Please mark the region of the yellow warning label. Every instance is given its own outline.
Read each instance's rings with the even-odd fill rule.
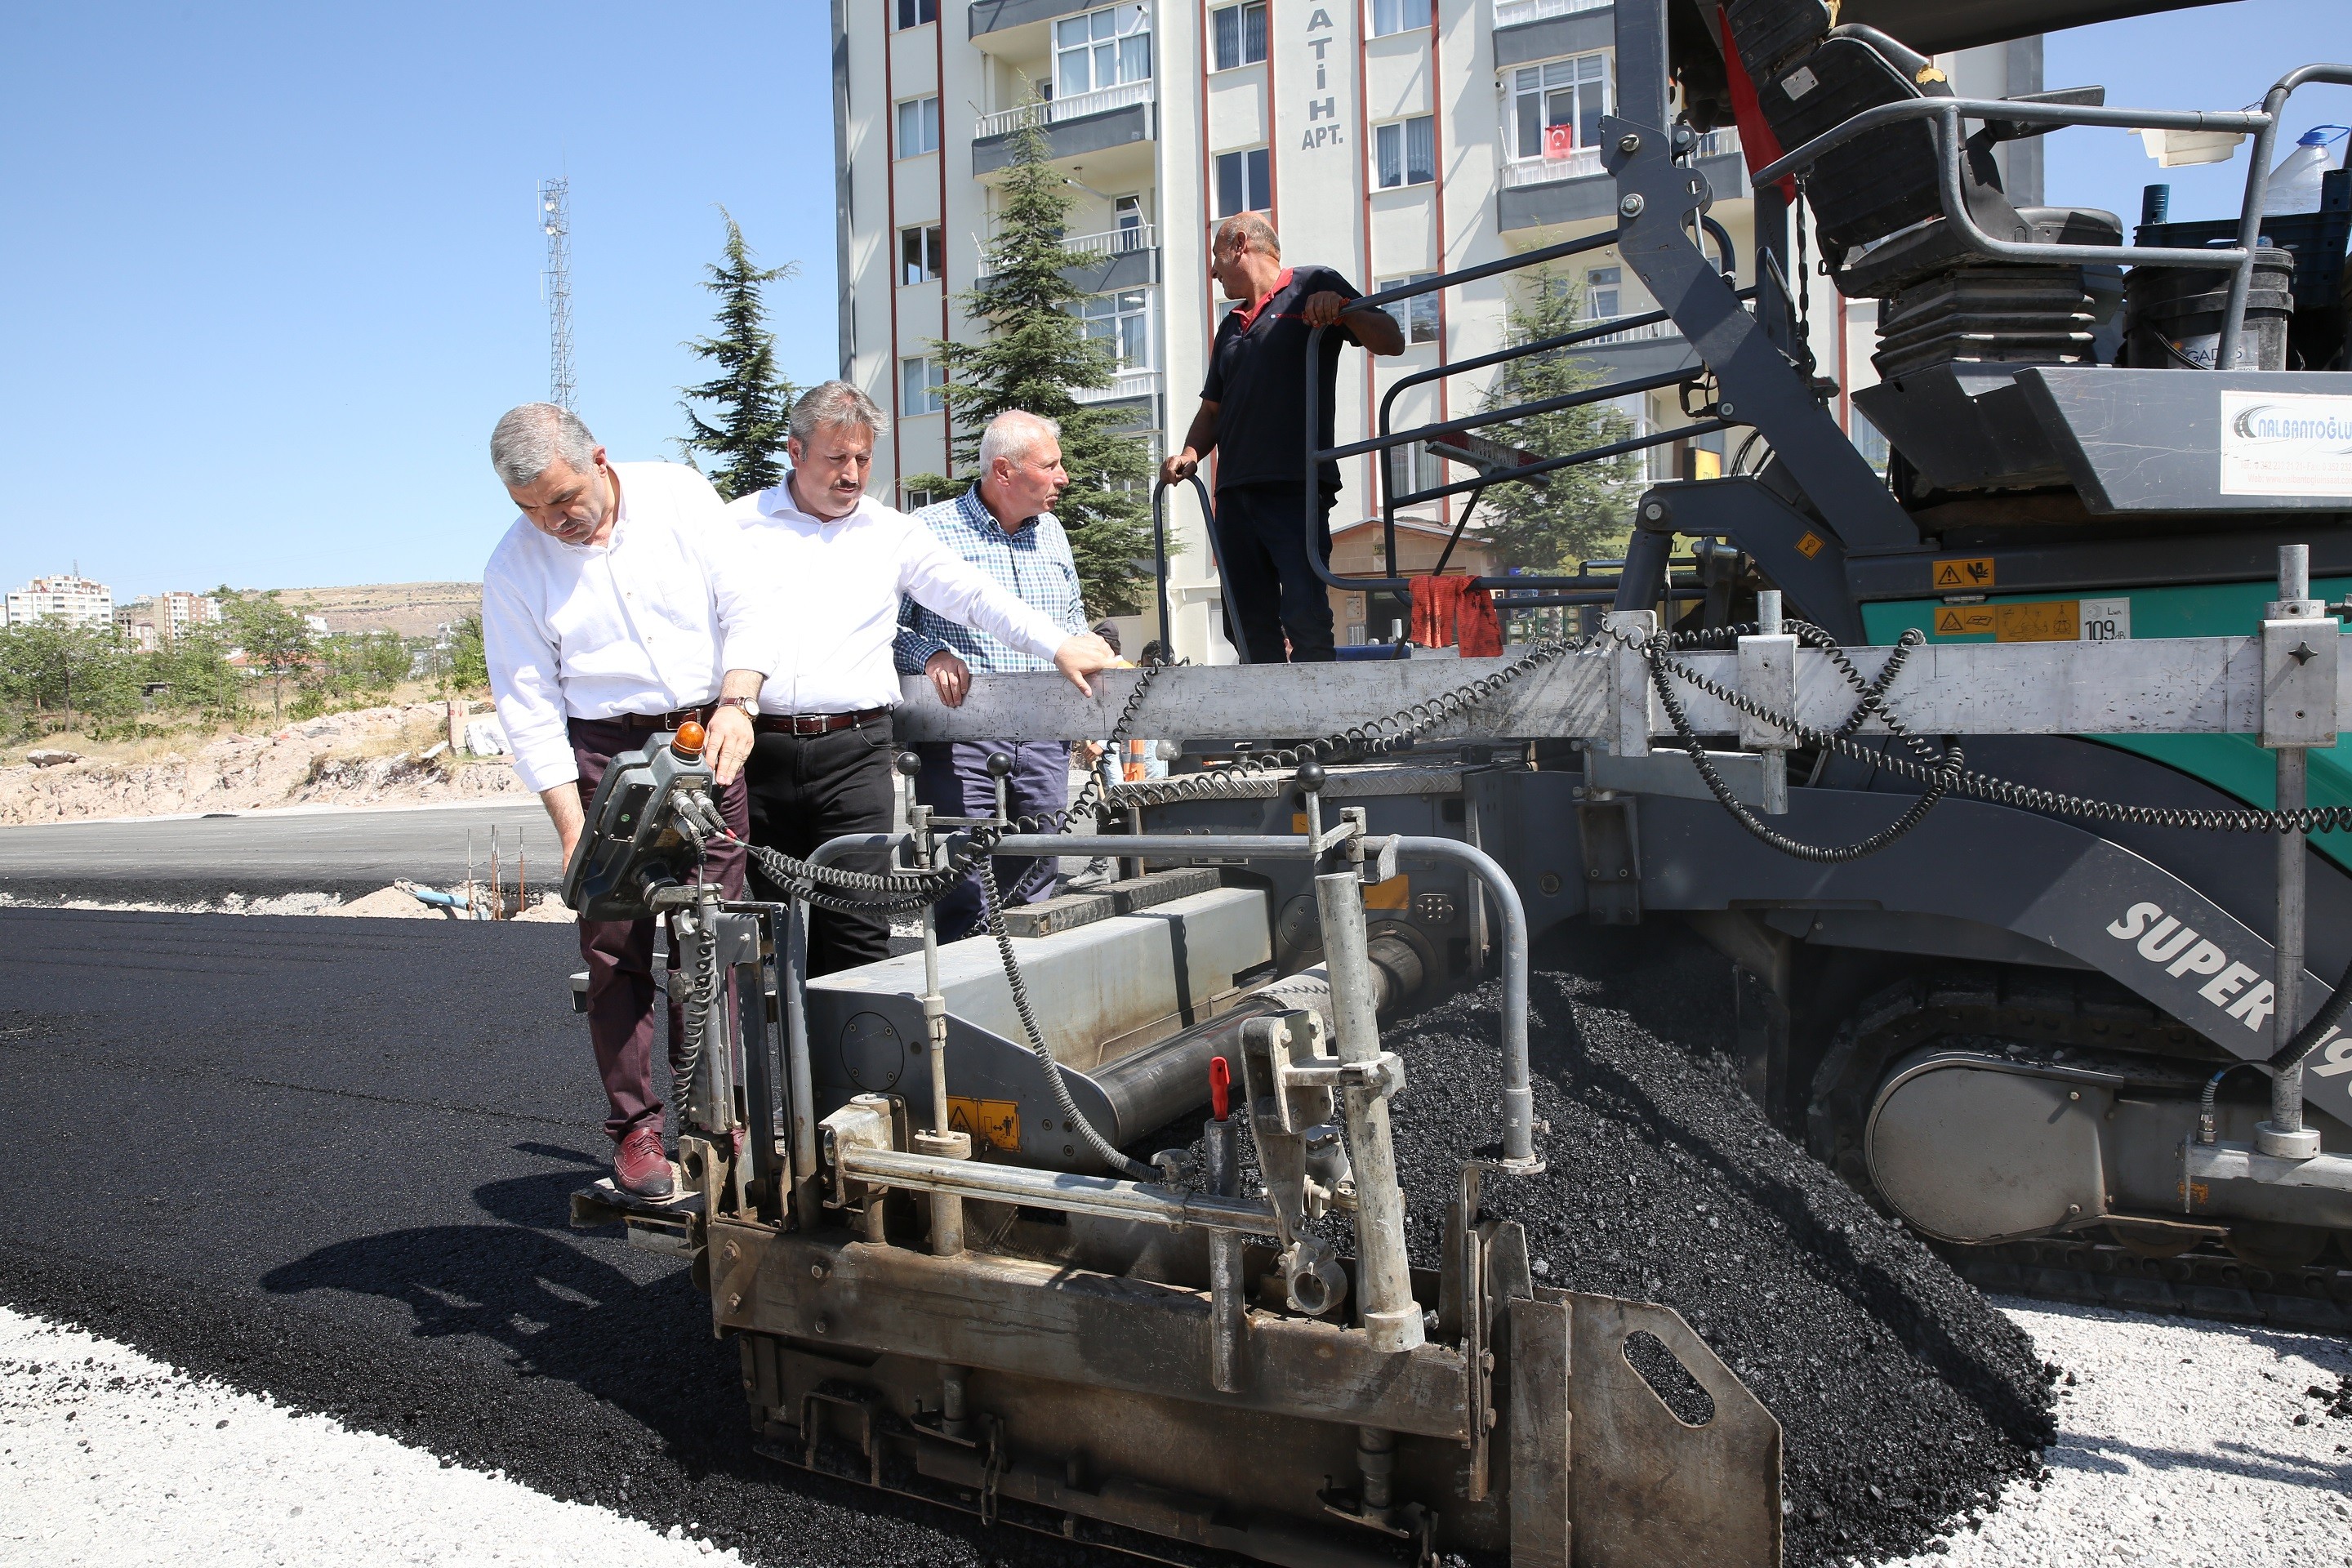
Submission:
[[[1808,559],[1817,556],[1823,547],[1823,540],[1814,532],[1808,531],[1800,537],[1795,546],[1800,554]]]
[[[1021,1131],[1018,1101],[949,1096],[950,1130],[968,1133],[973,1142],[975,1154],[987,1148],[1008,1153],[1019,1153]]]
[[[1933,627],[1937,637],[1990,637],[1997,642],[2075,641],[2080,634],[2079,601],[2066,600],[1940,606],[1933,612]]]
[[[1410,905],[1410,876],[1401,874],[1364,889],[1363,900],[1366,910],[1403,910]]]
[[[1291,830],[1293,834],[1303,835],[1308,831],[1308,817],[1304,812],[1293,813]]]
[[[1935,561],[1932,564],[1933,586],[1938,591],[1979,591],[1992,588],[1996,583],[1996,566],[1994,558],[1958,558]]]

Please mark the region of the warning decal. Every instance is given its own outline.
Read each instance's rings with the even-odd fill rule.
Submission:
[[[1937,591],[1980,591],[1992,588],[1996,584],[1996,565],[1993,558],[1958,558],[1932,562],[1932,584]]]
[[[1997,642],[2076,641],[2082,635],[2081,601],[2063,600],[1937,606],[1933,613],[1933,628],[1937,637],[1990,637]],[[2126,608],[2122,636],[2128,636],[2128,612]],[[2104,607],[2111,602],[2095,601]]]
[[[1800,554],[1808,559],[1817,556],[1823,547],[1823,541],[1814,532],[1808,531],[1802,534],[1797,542],[1795,547]]]
[[[990,1149],[1007,1153],[1019,1153],[1021,1131],[1018,1101],[949,1096],[950,1131],[967,1133],[971,1139],[975,1154]]]

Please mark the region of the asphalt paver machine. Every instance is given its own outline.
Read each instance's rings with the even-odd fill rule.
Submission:
[[[688,1258],[731,1339],[764,1452],[1013,1524],[1175,1563],[1226,1552],[1304,1568],[1487,1554],[1526,1564],[1776,1563],[1781,1544],[1778,1426],[1669,1309],[1553,1289],[1534,1278],[1518,1227],[1483,1214],[1481,1190],[1542,1168],[1526,1038],[1530,943],[1562,921],[1686,921],[1739,966],[1749,1086],[1790,1128],[1922,1233],[1957,1246],[2103,1246],[2162,1269],[2224,1257],[2236,1280],[2134,1273],[2136,1287],[2265,1291],[2286,1315],[2337,1311],[2317,1249],[2352,1226],[2352,1047],[2328,981],[2352,955],[2352,890],[2327,831],[2352,825],[2326,770],[2345,715],[2332,594],[2352,585],[2352,392],[2339,391],[2340,331],[2282,330],[2305,311],[2306,259],[2263,244],[2263,176],[2288,94],[2352,69],[2306,67],[2242,113],[2115,110],[2093,89],[1983,102],[1952,96],[1930,53],[2150,5],[1895,5],[1618,0],[1618,110],[1602,127],[1619,221],[1607,232],[1372,296],[1363,309],[1612,245],[1697,353],[1685,429],[1754,431],[1754,470],[1648,489],[1621,574],[1510,584],[1600,612],[1590,635],[1506,648],[1502,658],[1114,671],[1087,698],[1050,676],[991,679],[951,711],[910,689],[903,738],[1177,739],[1194,765],[1166,779],[1093,787],[1057,822],[913,815],[908,833],[755,860],[781,899],[725,902],[697,870],[719,822],[692,736],[665,737],[607,773],[564,889],[583,914],[670,913],[688,1021],[683,1200],[651,1205],[591,1188],[574,1214]],[[2126,245],[2109,214],[2011,204],[1989,152],[2000,142],[2078,123],[2251,135],[2255,174],[2225,243]],[[1861,396],[1896,454],[1882,477],[1830,418],[1784,256],[1768,240],[1743,285],[1693,159],[1701,132],[1733,119],[1798,192],[1832,287],[1882,300],[1881,385]],[[1390,1119],[1416,1091],[1381,1021],[1420,994],[1499,971],[1503,1090],[1488,1148],[1455,1172],[1432,1269],[1408,1247]],[[939,944],[928,909],[965,870],[1046,853],[1117,858],[1121,874],[1097,889],[992,916],[986,936]],[[852,903],[923,918],[922,951],[839,974],[806,976],[808,910]],[[1521,454],[1466,439],[1527,407],[1395,430],[1301,463],[1426,439],[1479,458],[1475,487],[1524,481],[1596,454]],[[1714,1419],[1681,1421],[1659,1390],[1678,1374],[1706,1391]],[[891,870],[848,871],[838,855],[878,847]]]

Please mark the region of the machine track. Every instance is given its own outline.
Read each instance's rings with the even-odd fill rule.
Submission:
[[[1870,994],[1836,1033],[1812,1076],[1805,1128],[1813,1151],[1882,1210],[1894,1212],[1874,1187],[1863,1152],[1862,1130],[1889,1064],[1930,1042],[1967,1043],[2024,1063],[2065,1064],[2122,1073],[2144,1092],[2194,1097],[2207,1077],[2228,1061],[2197,1033],[2099,975],[1981,964],[1947,967],[1911,976]],[[2334,1333],[2352,1333],[2352,1234],[2336,1232],[2326,1254],[2299,1267],[2262,1256],[2261,1248],[2218,1237],[2170,1256],[2156,1256],[2104,1224],[2076,1231],[1989,1246],[1969,1246],[1923,1238],[1980,1289],[2040,1299]]]

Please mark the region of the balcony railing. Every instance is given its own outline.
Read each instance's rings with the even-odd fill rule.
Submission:
[[[1154,101],[1154,83],[1150,78],[1075,96],[1046,100],[981,115],[976,121],[973,134],[976,141],[1004,135],[1031,123],[1051,125]]]
[[[1139,368],[1118,370],[1109,386],[1071,390],[1073,401],[1082,404],[1092,404],[1151,395],[1159,391],[1161,374],[1157,369]]]
[[[1596,175],[1604,173],[1599,148],[1579,148],[1564,158],[1540,158],[1507,161],[1502,169],[1502,183],[1505,188],[1517,188]]]
[[[1150,250],[1156,246],[1155,225],[1146,223],[1092,234],[1065,237],[1062,242],[1064,250],[1075,258],[1111,257]]]
[[[1580,349],[1681,337],[1681,331],[1670,321],[1647,323],[1590,340],[1576,346]]]
[[[1507,27],[1572,14],[1608,7],[1613,0],[1494,0],[1495,27]]]
[[[1737,127],[1726,126],[1706,132],[1700,136],[1694,151],[1694,158],[1702,159],[1738,153],[1742,149],[1742,142]]]

